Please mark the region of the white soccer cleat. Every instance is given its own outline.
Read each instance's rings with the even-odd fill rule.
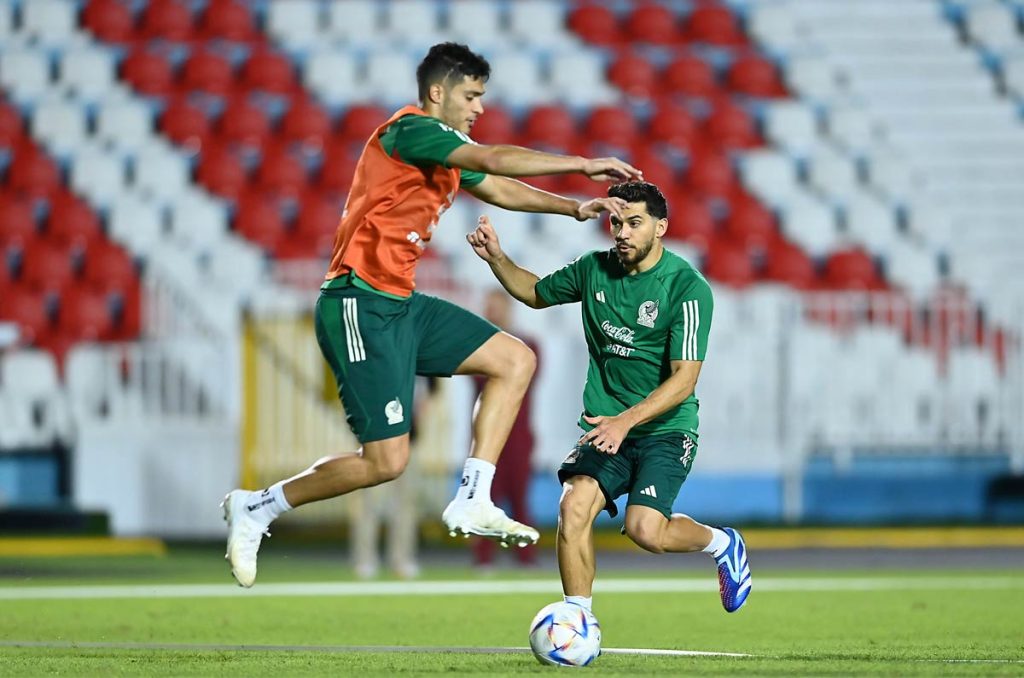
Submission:
[[[467,501],[457,502],[453,500],[442,514],[442,519],[449,530],[449,534],[454,537],[460,534],[467,538],[471,535],[476,535],[496,539],[505,547],[515,544],[521,547],[536,543],[539,539],[539,532],[533,528],[509,518],[503,510],[488,501]]]
[[[271,536],[267,527],[249,516],[245,504],[251,493],[243,490],[232,490],[220,505],[224,512],[224,519],[228,526],[227,550],[224,558],[230,562],[232,574],[240,586],[248,588],[254,584],[257,572],[257,554],[263,536]]]

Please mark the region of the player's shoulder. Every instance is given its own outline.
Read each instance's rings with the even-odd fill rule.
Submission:
[[[700,270],[684,257],[666,248],[663,255],[666,259],[662,267],[662,275],[674,290],[682,294],[711,294],[711,287],[707,280]]]
[[[462,132],[453,128],[437,118],[425,114],[412,112],[399,117],[393,124],[404,133],[410,133],[450,135],[457,137],[468,143],[472,142],[471,138]]]

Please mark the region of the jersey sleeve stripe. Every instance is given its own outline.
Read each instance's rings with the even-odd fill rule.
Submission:
[[[690,312],[690,301],[684,301],[682,306],[683,318],[682,348],[681,355],[681,360],[690,360],[689,351],[692,320]]]
[[[691,301],[692,307],[691,311],[693,319],[693,327],[691,339],[692,343],[691,360],[698,360],[698,340],[699,318],[699,301],[695,299]]]

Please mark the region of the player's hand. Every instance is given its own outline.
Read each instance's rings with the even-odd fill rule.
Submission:
[[[608,158],[586,159],[584,163],[582,173],[594,181],[607,182],[637,181],[643,179],[643,172],[617,158],[610,157]]]
[[[601,213],[606,211],[618,217],[621,221],[623,217],[623,211],[626,207],[626,201],[620,198],[595,198],[582,203],[577,207],[575,218],[579,221],[584,221],[599,217]]]
[[[606,417],[602,416],[590,416],[584,415],[583,419],[588,423],[596,427],[583,435],[579,442],[583,444],[589,444],[599,451],[611,455],[616,453],[632,427],[624,419],[619,416]]]
[[[478,227],[466,236],[468,242],[479,257],[489,263],[496,261],[504,256],[497,234],[487,216],[483,215],[478,218]]]

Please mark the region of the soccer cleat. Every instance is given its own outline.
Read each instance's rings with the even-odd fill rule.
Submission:
[[[257,554],[262,538],[270,535],[267,526],[249,516],[244,503],[252,493],[242,490],[232,490],[220,505],[224,512],[224,519],[228,526],[227,550],[224,558],[230,562],[232,574],[240,586],[248,588],[254,584],[257,571]]]
[[[730,537],[729,545],[725,552],[715,559],[718,566],[718,575],[720,590],[721,602],[726,611],[731,613],[740,609],[746,601],[751,589],[752,579],[744,541],[739,532],[732,527],[720,528]]]
[[[520,547],[538,543],[539,534],[536,529],[513,520],[508,517],[503,510],[488,501],[465,501],[457,502],[453,500],[442,514],[442,519],[449,530],[449,534],[454,537],[460,534],[467,538],[471,535],[476,535],[496,539],[504,548],[514,544]]]

